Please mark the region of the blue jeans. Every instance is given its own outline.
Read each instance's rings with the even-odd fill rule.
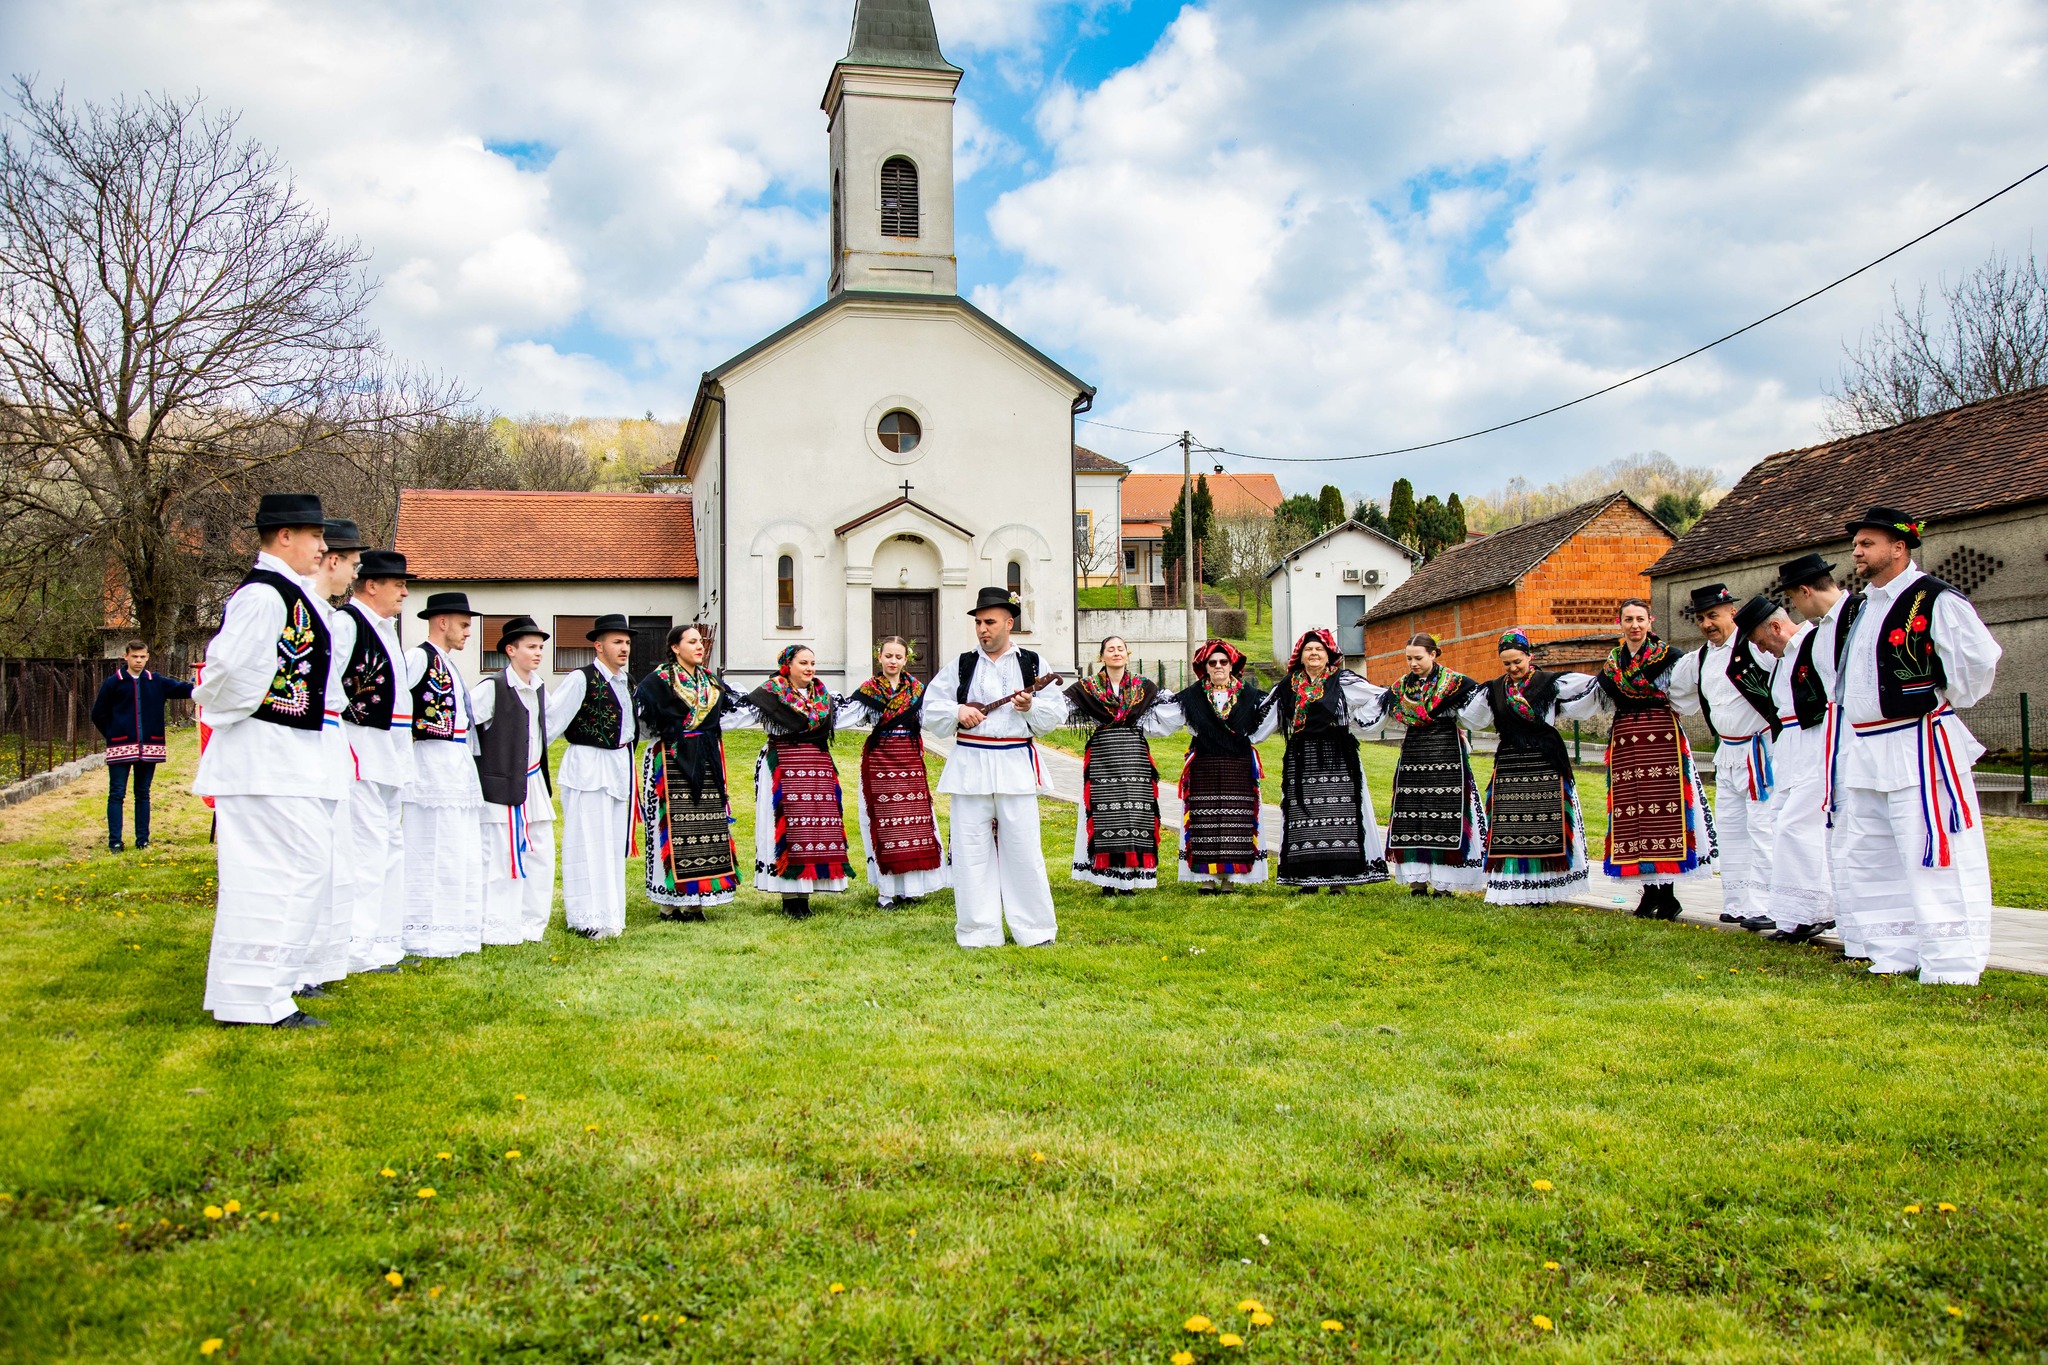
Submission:
[[[107,802],[107,817],[110,849],[121,849],[123,840],[123,804],[131,770],[133,774],[135,800],[135,834],[137,847],[148,845],[150,837],[150,794],[156,765],[147,763],[108,765],[109,791]]]

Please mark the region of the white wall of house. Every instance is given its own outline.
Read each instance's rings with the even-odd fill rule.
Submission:
[[[1092,472],[1076,472],[1076,509],[1077,585],[1085,587],[1122,582],[1121,485],[1124,475]],[[1081,551],[1084,534],[1092,536],[1092,553]]]
[[[482,617],[530,615],[551,635],[543,665],[544,675],[552,680],[557,673],[571,671],[585,661],[572,657],[557,659],[556,649],[581,650],[589,647],[580,630],[568,639],[556,626],[556,617],[594,617],[614,612],[640,618],[669,618],[673,624],[694,618],[698,603],[697,584],[678,580],[638,581],[572,580],[500,582],[430,582],[422,579],[411,584],[411,595],[402,614],[401,635],[408,648],[426,638],[426,624],[417,617],[431,592],[464,591],[477,615],[469,646],[458,657],[465,674],[473,682],[482,674],[482,653],[497,644],[495,634],[486,639]]]
[[[1363,630],[1355,624],[1362,615],[1413,572],[1413,562],[1405,551],[1363,528],[1348,525],[1312,542],[1284,558],[1269,574],[1272,590],[1272,639],[1275,658],[1285,661],[1300,633],[1317,626],[1334,629],[1348,657],[1363,656]]]

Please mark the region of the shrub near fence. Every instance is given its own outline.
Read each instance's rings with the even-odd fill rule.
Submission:
[[[113,673],[120,661],[100,659],[0,659],[0,785],[21,780],[101,750],[104,742],[91,720],[92,707],[102,681]],[[192,709],[190,702],[172,702],[166,718],[174,727],[191,723]],[[172,659],[161,671],[170,676],[185,676],[182,660]]]

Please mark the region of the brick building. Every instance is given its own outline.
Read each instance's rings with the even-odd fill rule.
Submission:
[[[1649,567],[1675,543],[1671,532],[1630,496],[1620,492],[1442,551],[1365,614],[1366,673],[1376,682],[1387,683],[1404,667],[1402,651],[1412,634],[1427,631],[1441,639],[1445,665],[1481,679],[1497,675],[1497,636],[1513,626],[1528,632],[1540,664],[1551,668],[1595,668],[1617,636],[1615,621],[1620,601],[1650,593]]]

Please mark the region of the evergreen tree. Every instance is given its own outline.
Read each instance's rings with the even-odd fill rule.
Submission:
[[[1394,482],[1387,507],[1386,517],[1390,533],[1397,539],[1412,546],[1416,544],[1417,531],[1415,498],[1412,483],[1405,477]]]
[[[1384,534],[1390,534],[1387,518],[1377,501],[1366,499],[1360,499],[1353,508],[1352,519],[1369,528]]]
[[[1446,510],[1449,516],[1447,529],[1454,533],[1452,537],[1447,543],[1451,545],[1462,544],[1468,536],[1468,528],[1464,508],[1458,494],[1453,491],[1446,503]]]
[[[1307,533],[1300,538],[1307,539],[1328,528],[1323,519],[1320,499],[1314,495],[1301,494],[1286,498],[1276,509],[1275,516],[1303,530]]]
[[[1416,509],[1414,545],[1427,559],[1432,558],[1443,548],[1448,527],[1448,513],[1445,506],[1435,494],[1429,494]]]
[[[1342,493],[1335,486],[1326,484],[1320,491],[1318,501],[1324,529],[1337,525],[1346,520],[1346,505]]]

